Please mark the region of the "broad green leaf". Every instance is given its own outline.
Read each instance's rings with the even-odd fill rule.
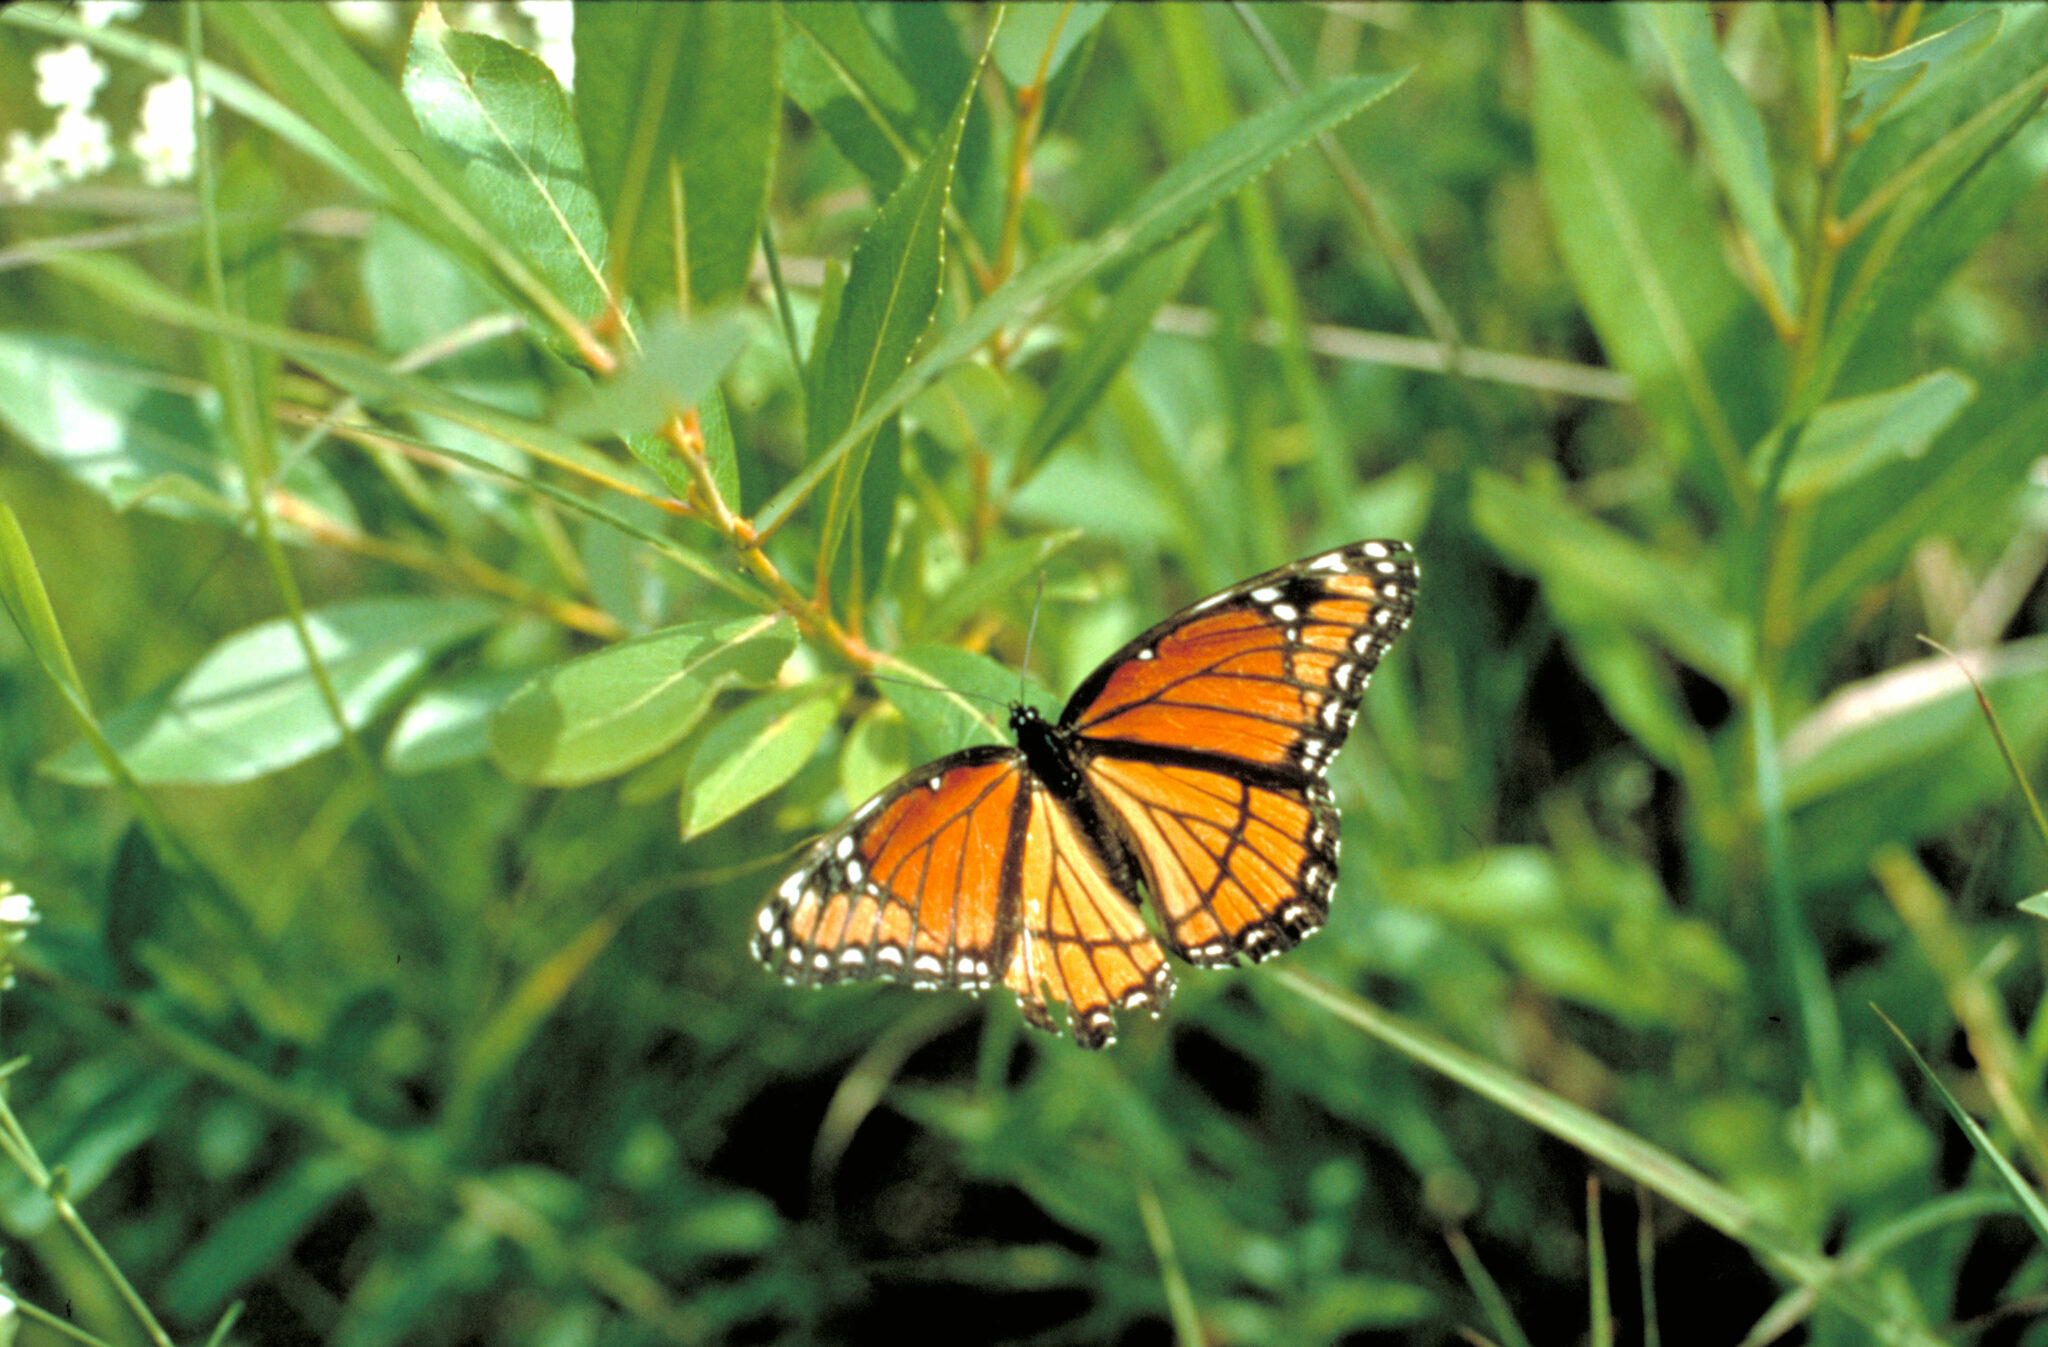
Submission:
[[[1655,114],[1622,66],[1561,15],[1540,6],[1526,12],[1535,60],[1534,112],[1539,174],[1556,239],[1581,300],[1610,360],[1634,379],[1640,404],[1671,451],[1699,458],[1709,486],[1726,494],[1747,488],[1742,452],[1764,429],[1774,344],[1760,313],[1726,267],[1708,209]]]
[[[1141,263],[1108,299],[1101,314],[1088,325],[1086,341],[1063,361],[1039,411],[1013,454],[1011,481],[1014,487],[1028,481],[1046,455],[1083,423],[1109,384],[1147,334],[1160,307],[1180,292],[1193,266],[1207,248],[1211,233],[1202,229]]]
[[[2005,20],[2000,8],[1980,10],[1949,27],[1879,57],[1851,53],[1847,58],[1841,98],[1851,110],[1844,120],[1844,128],[1853,134],[1867,134],[1878,119],[1906,110],[1901,106],[1908,95],[1929,73],[1969,57],[1977,47],[1996,38]]]
[[[574,38],[578,69],[576,113],[603,213],[625,265],[625,291],[649,311],[665,307],[678,290],[677,257],[687,255],[692,300],[703,305],[733,299],[745,284],[767,198],[779,127],[778,51],[782,40],[777,5],[610,3],[579,8]],[[683,236],[677,236],[675,209],[682,208]]]
[[[951,646],[924,645],[907,647],[879,671],[878,690],[900,712],[910,727],[916,749],[925,758],[935,758],[975,744],[1010,741],[1008,710],[1022,692],[1025,700],[1055,718],[1058,709],[1043,690],[1020,679],[1018,673],[987,657]]]
[[[105,733],[136,778],[143,783],[221,784],[252,780],[310,758],[339,744],[343,736],[308,669],[304,651],[290,621],[276,618],[227,637],[177,681],[108,718]],[[366,599],[306,612],[304,621],[350,728],[358,730],[382,713],[438,653],[489,628],[500,612],[492,605],[462,598],[393,597]],[[83,744],[75,744],[44,763],[49,774],[77,785],[106,785],[109,775]]]
[[[845,736],[838,755],[840,790],[849,806],[857,806],[906,773],[912,765],[910,731],[901,713],[888,701],[877,701],[858,717]]]
[[[1057,250],[1006,284],[930,345],[832,444],[755,516],[758,529],[771,530],[826,477],[849,452],[917,393],[1000,331],[1032,322],[1084,280],[1104,268],[1146,254],[1191,226],[1202,212],[1244,185],[1276,160],[1380,100],[1406,79],[1405,74],[1392,76],[1363,75],[1332,81],[1241,122],[1205,143],[1155,182],[1121,218],[1092,240]]]
[[[343,38],[323,5],[226,4],[207,8],[205,19],[234,43],[249,66],[288,97],[293,107],[348,160],[351,176],[374,183],[383,203],[417,228],[506,285],[556,330],[576,330],[591,313],[570,310],[466,196],[463,176],[419,126],[401,94]]]
[[[827,345],[814,359],[816,366],[806,420],[806,438],[811,454],[825,449],[902,370],[936,310],[943,269],[943,218],[961,136],[972,101],[972,81],[945,134],[917,170],[891,196],[855,246]],[[819,570],[829,572],[858,506],[868,458],[882,435],[857,441],[833,476],[820,532]],[[863,597],[858,589],[844,598]]]
[[[252,1196],[214,1216],[201,1236],[181,1253],[161,1285],[162,1307],[187,1323],[213,1315],[255,1279],[292,1255],[292,1248],[327,1210],[353,1188],[364,1172],[358,1161],[338,1150],[312,1154],[284,1168]]]
[[[1647,6],[1642,11],[1662,46],[1678,94],[1704,143],[1711,164],[1739,224],[1754,247],[1757,260],[1785,315],[1797,315],[1801,310],[1801,292],[1792,245],[1779,211],[1762,118],[1720,56],[1707,7],[1701,4],[1675,3]]]
[[[19,439],[119,510],[133,508],[180,518],[237,519],[247,506],[239,466],[221,457],[214,427],[217,402],[210,390],[196,396],[176,388],[171,379],[136,364],[120,353],[59,338],[0,333],[0,418]],[[347,499],[316,460],[306,459],[291,466],[285,486],[340,520],[354,521]]]
[[[696,723],[720,688],[733,683],[756,685],[770,681],[795,647],[796,630],[788,618],[763,616],[722,622],[691,622],[567,661],[533,679],[504,703],[491,722],[491,755],[510,778],[521,782],[559,786],[578,785],[620,774],[676,743]]]
[[[923,108],[917,87],[867,26],[857,8],[840,0],[802,0],[780,6],[794,33],[783,49],[782,76],[791,96],[881,196],[893,192],[920,151],[936,134],[944,108]]]
[[[1474,527],[1513,568],[1535,575],[1548,590],[1572,590],[1569,602],[1602,608],[1616,624],[1656,639],[1675,656],[1728,687],[1740,686],[1747,677],[1751,654],[1746,628],[1716,606],[1696,572],[1677,570],[1669,560],[1564,501],[1532,492],[1497,474],[1485,470],[1473,475],[1470,511]]]
[[[1945,369],[1931,373],[1897,389],[1820,406],[1805,426],[1785,466],[1779,493],[1788,501],[1812,500],[1893,460],[1919,458],[1976,393],[1976,385],[1964,375]],[[1756,463],[1759,484],[1766,464]]]
[[[1023,540],[996,542],[936,599],[911,628],[914,635],[942,639],[952,634],[958,627],[1002,601],[1023,591],[1052,557],[1083,536],[1080,529],[1070,529]]]
[[[424,11],[408,50],[404,92],[424,132],[460,170],[463,193],[499,238],[507,241],[572,312],[593,319],[605,310],[606,233],[566,97],[551,71],[534,55],[496,38],[446,28],[431,9]]]
[[[393,772],[406,775],[419,774],[479,760],[488,754],[490,718],[512,694],[531,680],[531,672],[518,670],[494,670],[463,675],[423,689],[401,713],[384,747],[384,763]]]
[[[835,681],[777,690],[757,697],[710,728],[699,742],[681,791],[679,810],[683,840],[700,836],[786,783],[809,761],[835,720],[845,695],[845,686]]]
[[[1039,80],[1042,71],[1047,84],[1112,7],[1108,3],[1084,1],[1076,3],[1013,4],[993,47],[992,58],[1004,79],[1012,88],[1023,88]]]
[[[720,311],[686,322],[665,313],[648,328],[641,353],[613,377],[566,404],[554,420],[557,428],[573,436],[590,437],[599,435],[648,436],[661,428],[671,417],[704,403],[714,390],[718,380],[751,339],[749,323],[739,311]],[[651,463],[666,478],[669,474]]]
[[[2048,1247],[2048,1206],[2031,1184],[2002,1153],[1976,1120],[1964,1109],[1902,1031],[1881,1010],[1876,1012],[1904,1046],[1923,1076],[1932,1084],[1951,1116],[1980,1157],[1984,1158],[1998,1178],[2000,1186],[2013,1200],[2038,1242]]]

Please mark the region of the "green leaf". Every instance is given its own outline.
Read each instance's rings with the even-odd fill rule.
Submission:
[[[814,357],[816,372],[807,409],[806,440],[812,455],[822,450],[901,372],[936,310],[943,269],[943,218],[956,157],[972,98],[972,82],[945,134],[919,168],[891,196],[855,246],[827,348]],[[819,571],[830,570],[860,496],[861,481],[877,437],[869,436],[856,443],[836,471],[825,503],[819,548]]]
[[[1051,558],[1084,535],[1080,529],[1070,529],[1021,540],[997,542],[988,547],[981,557],[943,592],[910,628],[914,636],[944,639],[969,620],[1023,589]]]
[[[838,759],[840,790],[850,805],[864,801],[907,772],[912,765],[909,729],[901,713],[887,701],[878,701],[863,712],[848,731],[841,746]]]
[[[1844,129],[1854,135],[1866,135],[1878,120],[1904,111],[1905,97],[1932,72],[1969,58],[1978,47],[1995,39],[2004,23],[2004,12],[1995,8],[1978,11],[1945,29],[1881,56],[1848,55],[1841,96],[1845,105],[1852,108],[1844,119]]]
[[[706,455],[714,483],[726,505],[736,513],[742,510],[742,493],[738,465],[738,452],[724,396],[715,385],[699,404],[699,417]]]
[[[935,137],[942,110],[924,108],[916,85],[867,27],[858,9],[839,0],[802,0],[780,6],[794,31],[783,51],[783,79],[791,96],[881,197],[893,193],[922,146]]]
[[[1898,1026],[1873,1005],[1872,1009],[1900,1041],[1923,1075],[1934,1087],[1949,1113],[1980,1157],[1984,1159],[1997,1176],[2001,1187],[2009,1194],[2037,1240],[2048,1246],[2048,1205],[1991,1140],[1974,1118],[1966,1112]]]
[[[219,455],[212,414],[218,403],[172,389],[169,379],[115,351],[60,338],[0,333],[0,420],[26,444],[119,510],[134,509],[185,519],[239,520],[247,506],[240,470]],[[285,486],[346,522],[355,518],[346,497],[316,460],[301,460],[286,473]]]
[[[4,498],[0,498],[0,602],[22,639],[50,678],[83,709],[84,688],[40,573],[18,519]]]
[[[1535,61],[1534,111],[1539,175],[1558,243],[1582,303],[1610,360],[1634,379],[1639,402],[1672,452],[1701,458],[1705,483],[1723,494],[1747,488],[1742,449],[1763,431],[1775,344],[1758,311],[1724,264],[1711,215],[1657,117],[1624,69],[1565,18],[1546,7],[1526,9]]]
[[[1211,231],[1200,230],[1140,264],[1107,300],[1101,314],[1087,326],[1087,336],[1080,348],[1065,359],[1038,412],[1013,454],[1011,485],[1022,485],[1035,473],[1045,455],[1079,427],[1148,332],[1160,307],[1179,293],[1212,237]]]
[[[1107,2],[1020,4],[1011,6],[992,51],[992,58],[1006,82],[1013,88],[1024,88],[1039,80],[1041,67],[1047,84],[1112,7]]]
[[[1892,461],[1919,458],[1976,394],[1976,384],[1963,375],[1944,368],[1893,390],[1830,403],[1820,407],[1806,424],[1788,460],[1780,484],[1780,496],[1792,502],[1815,499]],[[1760,485],[1768,464],[1753,461],[1754,473]]]
[[[108,718],[105,733],[137,780],[146,783],[224,784],[252,780],[308,759],[341,743],[342,734],[312,678],[291,621],[275,618],[224,639],[181,678]],[[500,616],[497,607],[469,599],[393,597],[357,601],[305,612],[305,624],[351,729],[360,729],[385,710],[441,651],[486,629]],[[43,770],[72,784],[103,785],[111,778],[81,742],[45,761]]]
[[[847,689],[836,680],[779,690],[759,696],[709,729],[693,754],[680,797],[681,835],[685,841],[703,834],[788,782],[809,761],[835,720]]]
[[[1681,3],[1649,6],[1642,10],[1663,49],[1678,93],[1702,139],[1712,167],[1740,225],[1755,248],[1757,260],[1785,315],[1797,315],[1801,309],[1801,291],[1791,241],[1777,208],[1775,187],[1762,118],[1728,69],[1716,45],[1709,11],[1701,4]]]
[[[291,1255],[293,1244],[362,1177],[362,1166],[354,1159],[337,1151],[305,1156],[268,1181],[257,1193],[214,1217],[201,1236],[181,1253],[162,1284],[163,1309],[187,1322],[214,1314],[248,1284]]]
[[[137,956],[138,948],[163,926],[174,910],[177,894],[173,878],[143,827],[131,824],[124,832],[105,886],[103,937],[108,958],[130,991],[147,988],[153,980]]]
[[[498,765],[515,781],[556,786],[578,785],[620,774],[676,743],[695,724],[719,689],[734,682],[755,685],[771,681],[796,645],[796,630],[787,617],[763,617],[683,624],[567,661],[533,679],[506,701],[491,722],[491,752]]]
[[[909,724],[918,752],[929,760],[975,744],[1009,741],[1008,706],[1024,691],[1027,700],[1045,711],[1048,699],[1042,690],[1025,686],[1017,672],[984,656],[949,645],[908,646],[883,671],[889,677],[877,680],[878,688]]]
[[[557,429],[583,438],[600,435],[649,436],[686,408],[700,407],[712,394],[719,379],[747,345],[751,335],[748,319],[737,311],[721,311],[686,322],[668,313],[658,318],[646,333],[642,351],[611,379],[587,391],[564,406],[555,419]],[[650,463],[666,480],[668,473]]]
[[[2048,892],[2033,894],[2016,905],[2018,909],[2048,921]]]
[[[488,275],[501,280],[545,320],[544,331],[577,327],[595,311],[571,310],[527,264],[512,242],[499,236],[485,212],[467,198],[464,175],[422,130],[404,99],[341,35],[324,7],[308,5],[224,5],[206,10],[205,19],[238,47],[249,68],[260,72],[346,160],[350,177],[373,184],[384,205]]]
[[[604,312],[605,227],[586,169],[567,99],[551,71],[532,54],[496,38],[453,30],[427,16],[416,25],[404,76],[405,94],[424,132],[460,170],[462,190],[497,237],[509,242],[572,312],[589,319]]]
[[[1001,330],[1030,323],[1096,271],[1143,255],[1180,234],[1213,204],[1234,192],[1281,157],[1380,100],[1406,79],[1406,74],[1392,76],[1354,76],[1321,85],[1288,102],[1241,121],[1208,141],[1159,178],[1121,218],[1091,241],[1057,250],[1006,284],[928,347],[849,427],[756,515],[756,528],[770,532],[864,439],[915,395]]]
[[[574,39],[577,62],[577,118],[613,244],[625,258],[625,291],[651,312],[676,295],[679,244],[686,250],[693,301],[713,305],[735,297],[744,288],[764,211],[778,136],[780,24],[776,5],[608,3],[578,9]],[[684,236],[677,238],[674,207],[681,202]]]
[[[1681,660],[1729,687],[1739,686],[1746,680],[1752,653],[1745,627],[1716,606],[1695,572],[1677,569],[1669,560],[1564,501],[1529,491],[1494,472],[1475,472],[1471,490],[1471,516],[1474,527],[1511,566],[1536,576],[1548,591],[1571,591],[1571,602],[1605,611],[1615,623],[1653,638]]]
[[[895,524],[898,496],[903,478],[900,418],[891,418],[878,429],[861,473],[858,505],[847,525],[852,535],[851,545],[842,552],[834,571],[832,593],[864,603],[878,591],[882,581]]]
[[[384,762],[391,771],[405,775],[421,774],[478,760],[490,752],[489,723],[500,706],[533,677],[529,670],[493,670],[460,676],[423,689],[401,713],[384,747]]]

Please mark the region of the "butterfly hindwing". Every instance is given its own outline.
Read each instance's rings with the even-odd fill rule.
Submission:
[[[837,830],[818,841],[760,911],[753,947],[757,958],[795,984],[815,986],[874,978],[979,992],[1000,982],[1015,993],[1028,1020],[1050,1028],[1050,1004],[1065,1003],[1076,1040],[1096,1048],[1114,1041],[1116,1008],[1161,1008],[1173,990],[1166,957],[1125,893],[1126,887],[1074,814],[1026,770],[1016,750],[990,746],[966,750],[928,765],[880,793]]]

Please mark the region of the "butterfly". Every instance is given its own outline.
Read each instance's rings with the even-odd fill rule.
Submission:
[[[811,987],[871,978],[979,992],[1000,984],[1015,994],[1029,1023],[1052,1030],[1051,1005],[1063,1003],[1073,1036],[1088,1048],[1115,1042],[1116,1010],[1162,1010],[1175,985],[1165,952],[1139,914],[1139,881],[1157,912],[1165,945],[1187,963],[1205,968],[1266,959],[1293,947],[1322,926],[1337,877],[1339,819],[1325,771],[1347,736],[1374,668],[1411,619],[1420,570],[1406,542],[1363,541],[1264,573],[1205,599],[1145,631],[1101,664],[1075,692],[1055,724],[1022,703],[1009,710],[1016,746],[974,746],[921,766],[875,796],[815,843],[759,910],[752,953],[789,983]]]

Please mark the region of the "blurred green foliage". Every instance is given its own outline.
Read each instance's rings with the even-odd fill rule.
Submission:
[[[236,1306],[227,1341],[860,1341],[925,1325],[955,1341],[1319,1342],[1474,1329],[1503,1344],[1662,1329],[1664,1340],[2047,1344],[2048,1262],[2020,1213],[2048,1167],[2044,986],[2043,847],[1965,668],[2028,775],[2048,751],[2048,194],[2048,7],[1939,5],[1510,7],[924,6],[789,4],[580,7],[569,90],[510,11],[392,8],[383,30],[345,31],[323,5],[162,6],[107,27],[50,4],[0,13],[0,123],[43,135],[36,54],[81,41],[113,72],[99,111],[119,122],[149,81],[205,65],[210,149],[186,187],[134,189],[130,169],[6,206],[0,289],[0,874],[41,906],[6,994],[0,1268],[9,1295],[108,1341],[200,1340]],[[745,956],[755,908],[797,845],[925,757],[1001,734],[982,697],[1016,698],[1037,576],[1045,577],[1024,697],[1048,707],[1132,633],[1192,598],[1316,549],[1374,535],[1414,538],[1425,566],[1419,611],[1332,772],[1350,847],[1328,930],[1275,967],[1187,976],[1169,1014],[1100,1056],[1026,1031],[1008,998],[783,988]]]

